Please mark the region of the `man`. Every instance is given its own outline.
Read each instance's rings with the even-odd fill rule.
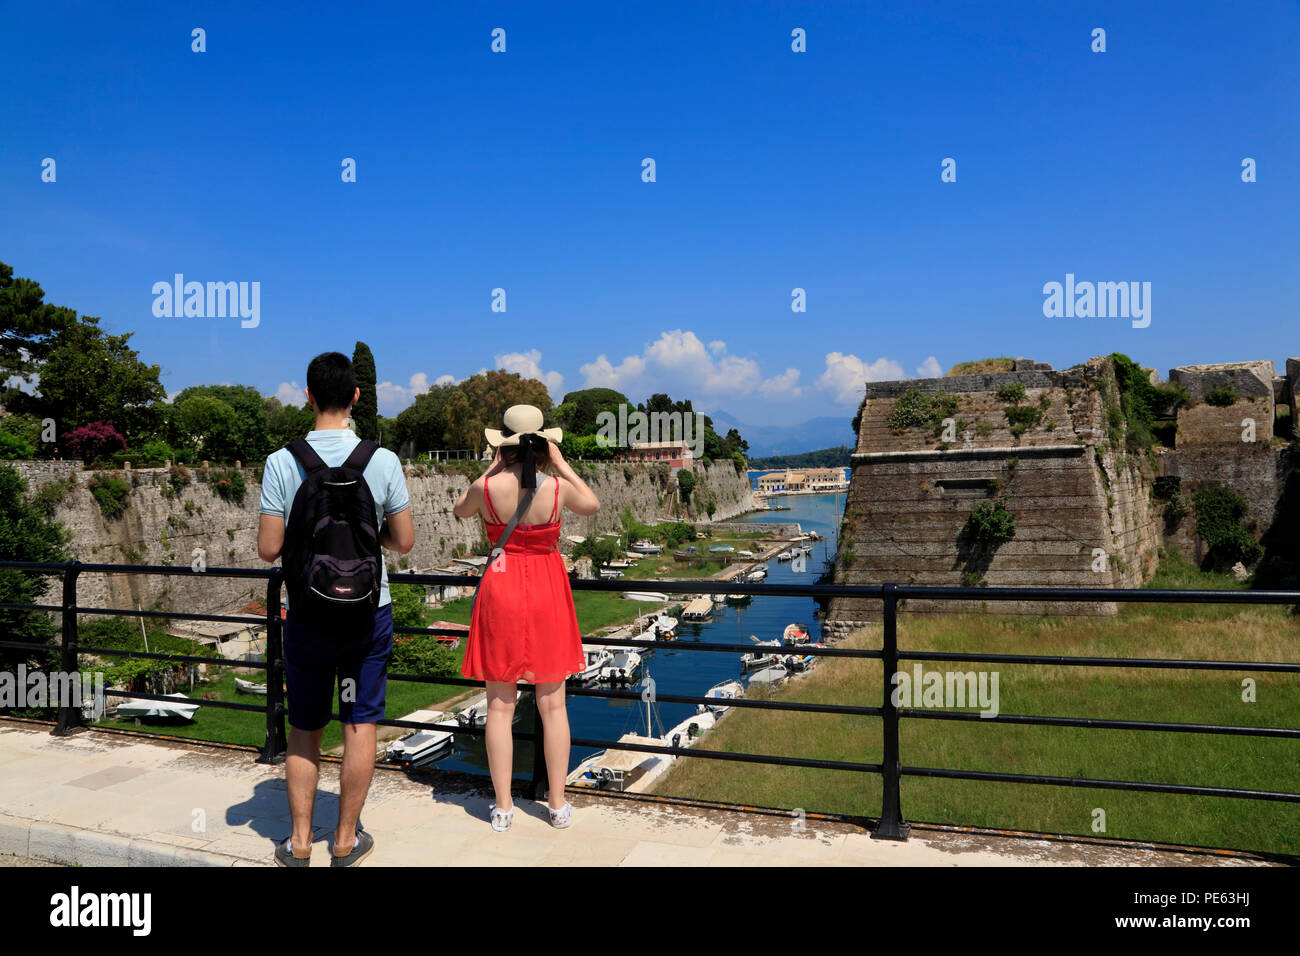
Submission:
[[[338,703],[344,742],[338,821],[332,848],[331,866],[353,866],[373,850],[374,839],[359,827],[359,817],[372,778],[376,748],[376,721],[385,715],[387,661],[392,647],[393,625],[387,570],[383,568],[379,602],[372,633],[342,639],[327,633],[314,633],[295,619],[289,606],[283,639],[290,731],[286,761],[287,790],[292,820],[292,835],[276,847],[276,862],[284,866],[308,866],[310,861],[313,811],[318,778],[321,733],[330,720],[336,678],[340,689]],[[351,406],[359,399],[354,370],[346,355],[332,352],[319,355],[308,365],[306,397],[315,414],[315,428],[305,439],[328,467],[342,466],[360,440],[347,426]],[[362,472],[374,500],[381,547],[404,554],[410,552],[415,538],[402,466],[394,452],[379,448]],[[258,542],[259,557],[270,563],[280,557],[295,495],[307,472],[287,448],[268,457],[262,482]]]

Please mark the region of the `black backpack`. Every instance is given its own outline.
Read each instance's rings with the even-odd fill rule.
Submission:
[[[362,473],[379,446],[371,440],[362,440],[340,467],[328,467],[305,439],[297,439],[286,447],[307,472],[295,496],[286,523],[282,560],[291,613],[295,621],[324,636],[347,639],[368,637],[372,632],[381,591],[383,570],[375,502]]]

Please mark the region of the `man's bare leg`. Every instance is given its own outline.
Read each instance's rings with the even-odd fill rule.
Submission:
[[[291,847],[300,855],[305,851],[310,851],[313,833],[312,820],[319,773],[320,743],[323,728],[313,731],[307,731],[290,726],[286,757],[286,784],[292,823]]]
[[[344,752],[340,776],[340,797],[338,826],[335,833],[335,847],[348,848],[353,846],[361,810],[365,802],[372,779],[376,752],[376,725],[372,723],[360,724],[342,724]]]

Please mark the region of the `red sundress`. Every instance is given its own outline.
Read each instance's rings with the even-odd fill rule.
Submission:
[[[473,612],[461,674],[473,680],[539,683],[560,681],[585,669],[586,663],[567,571],[557,548],[561,526],[558,513],[558,479],[555,486],[555,502],[550,522],[543,524],[517,524],[507,542],[502,557],[486,566]],[[494,546],[506,525],[496,520],[485,523],[488,537]],[[487,507],[494,520],[500,518],[492,505],[485,480],[484,489]]]

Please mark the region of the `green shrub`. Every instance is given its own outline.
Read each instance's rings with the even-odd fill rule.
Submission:
[[[422,635],[398,635],[393,642],[389,668],[391,672],[429,677],[459,677],[459,672],[454,651],[438,642],[435,637]]]
[[[75,483],[68,479],[52,480],[42,485],[32,497],[32,505],[46,517],[52,517],[58,506],[65,498],[68,492],[73,488]]]
[[[124,457],[136,466],[158,466],[167,461],[175,461],[177,456],[175,451],[167,442],[159,440],[147,443],[141,446],[128,449]]]
[[[0,459],[7,460],[25,460],[32,459],[35,454],[33,446],[22,437],[0,430]]]
[[[1259,559],[1263,552],[1262,547],[1241,523],[1249,509],[1248,503],[1239,493],[1225,486],[1207,486],[1197,491],[1193,497],[1196,516],[1196,532],[1208,545],[1207,559],[1215,568],[1226,568],[1239,561],[1248,565]]]
[[[231,468],[214,471],[208,480],[214,492],[225,501],[232,502],[242,505],[246,491],[246,482],[241,470]]]
[[[1043,414],[1041,407],[1010,405],[1003,410],[1009,424],[1012,434],[1018,437],[1026,431],[1035,426],[1042,420]]]
[[[962,401],[959,396],[943,392],[927,393],[913,388],[899,398],[891,410],[886,423],[892,430],[899,432],[911,427],[927,427],[937,436],[942,429],[943,419],[955,417]]]
[[[1002,402],[1017,404],[1025,399],[1026,395],[1026,390],[1024,385],[1018,382],[1010,382],[999,387],[996,393],[997,399]]]
[[[190,472],[182,465],[174,462],[170,469],[168,479],[168,485],[173,495],[179,495],[185,487],[191,483],[192,479]]]
[[[1002,498],[978,503],[972,510],[965,529],[970,538],[984,545],[993,546],[1012,539],[1015,534],[1015,516],[1005,505]]]
[[[89,483],[87,487],[98,504],[102,514],[106,519],[113,520],[120,517],[124,513],[131,486],[123,480],[96,474]]]
[[[1229,385],[1216,387],[1206,392],[1205,402],[1210,405],[1218,407],[1227,407],[1236,403],[1240,397],[1235,388]]]

